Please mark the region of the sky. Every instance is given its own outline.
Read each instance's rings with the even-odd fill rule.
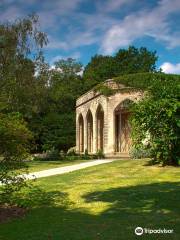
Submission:
[[[59,59],[71,57],[76,59],[86,65],[94,54],[113,55],[121,48],[128,48],[129,45],[133,45],[136,47],[147,47],[149,50],[157,52],[158,57],[157,68],[161,67],[164,72],[180,74],[180,0],[0,0],[0,22],[12,21],[20,17],[24,17],[29,14],[35,13],[39,16],[40,26],[41,30],[47,33],[49,41],[48,45],[44,49],[44,56],[51,66],[52,64]]]

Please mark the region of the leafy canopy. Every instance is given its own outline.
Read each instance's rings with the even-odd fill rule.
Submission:
[[[85,79],[85,82],[89,88],[95,85],[108,79],[113,78],[117,76],[121,76],[125,74],[137,73],[150,72],[155,72],[156,70],[156,66],[155,64],[157,60],[156,52],[152,52],[143,47],[139,48],[139,49],[132,46],[131,46],[127,49],[121,49],[114,55],[116,56],[111,56],[95,55],[87,65],[84,70],[83,78]]]

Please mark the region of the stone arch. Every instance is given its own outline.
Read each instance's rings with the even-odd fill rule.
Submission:
[[[84,120],[82,115],[80,112],[78,119],[78,137],[79,147],[78,145],[79,151],[80,153],[84,152]]]
[[[102,150],[103,152],[104,148],[104,112],[103,108],[101,104],[99,104],[96,111],[96,117],[97,127],[96,131],[97,139],[96,137],[97,141],[97,151]]]
[[[114,110],[114,129],[115,133],[114,136],[115,148],[115,152],[128,153],[131,145],[130,130],[131,132],[129,121],[130,112],[129,110],[129,106],[133,101],[129,99],[125,99],[117,105]]]
[[[93,151],[93,116],[91,110],[88,110],[86,117],[87,125],[87,149],[88,153],[92,153]]]

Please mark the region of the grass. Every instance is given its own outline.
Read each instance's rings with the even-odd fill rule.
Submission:
[[[73,160],[52,161],[36,161],[38,160],[35,161],[27,162],[29,172],[35,172],[43,170],[45,170],[53,168],[61,167],[65,166],[70,165],[81,163],[89,161],[90,160],[77,160],[71,161]]]
[[[180,231],[179,227],[180,221],[180,206],[179,202],[180,196],[180,169],[176,167],[169,167],[147,166],[145,160],[122,160],[110,163],[92,167],[85,169],[62,175],[43,178],[36,181],[34,189],[24,192],[22,197],[20,195],[18,201],[23,203],[30,208],[25,218],[12,220],[11,222],[0,225],[0,239],[3,240],[120,240],[132,240],[141,238],[134,234],[134,230],[137,226],[155,229],[162,228],[171,229],[175,230],[173,234],[144,234],[141,239],[165,239],[180,240]]]

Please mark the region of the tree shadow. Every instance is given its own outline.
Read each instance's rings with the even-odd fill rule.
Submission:
[[[112,188],[105,191],[92,192],[82,196],[87,204],[104,202],[108,203],[107,208],[99,214],[94,214],[83,208],[70,208],[69,197],[67,193],[63,193],[52,191],[47,193],[43,192],[39,195],[38,191],[28,196],[35,199],[32,202],[32,209],[23,220],[14,221],[0,229],[2,239],[21,240],[31,239],[32,240],[88,240],[115,240],[124,239],[132,240],[138,238],[134,233],[134,229],[138,226],[156,229],[161,228],[174,229],[175,234],[169,235],[162,234],[160,235],[144,235],[142,239],[172,239],[176,240],[180,239],[179,231],[178,227],[180,223],[180,208],[179,204],[180,194],[179,188],[180,182],[169,183],[171,182],[165,182],[161,183],[157,183],[125,187]],[[57,200],[61,202],[61,206],[56,204]]]
[[[167,214],[171,212],[177,212],[178,199],[180,199],[180,182],[164,182],[162,183],[157,183],[142,185],[115,188],[106,190],[102,192],[98,191],[84,195],[83,197],[87,203],[97,201],[108,202],[113,204],[111,208],[104,212],[103,214],[111,214],[113,209],[118,214],[120,210],[131,214],[143,213],[141,214],[156,213]]]
[[[45,191],[41,188],[36,186],[32,186],[24,191],[18,193],[13,196],[14,200],[14,202],[20,206],[30,208],[35,208],[47,206],[56,206],[57,201],[63,205],[67,205],[72,203],[71,202],[68,197],[68,194],[64,192],[56,191]]]

